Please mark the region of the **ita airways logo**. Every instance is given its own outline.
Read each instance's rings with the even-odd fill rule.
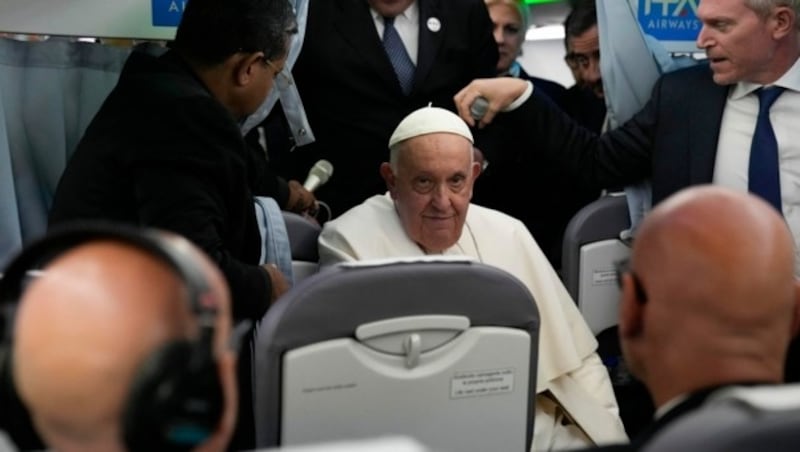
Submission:
[[[696,15],[698,0],[638,0],[638,20],[644,32],[662,41],[695,41],[702,25]]]
[[[152,0],[152,24],[156,27],[178,27],[183,12],[189,0]]]

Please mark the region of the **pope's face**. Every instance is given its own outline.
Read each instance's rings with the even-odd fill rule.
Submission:
[[[407,235],[427,253],[439,253],[454,245],[460,238],[472,193],[474,181],[479,172],[479,164],[472,161],[472,145],[467,139],[459,135],[447,133],[433,133],[412,138],[401,144],[395,169],[387,163],[381,169]]]

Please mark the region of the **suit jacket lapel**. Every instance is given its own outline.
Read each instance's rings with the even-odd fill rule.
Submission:
[[[431,69],[437,57],[444,35],[447,31],[448,24],[443,20],[440,6],[441,0],[419,0],[419,25],[418,46],[417,65],[415,73],[414,82],[415,87],[424,81]],[[436,20],[440,26],[439,30],[435,27]],[[429,28],[429,20],[431,20],[432,26]],[[432,27],[436,31],[431,30]]]
[[[338,7],[334,9],[333,21],[337,30],[345,41],[362,56],[365,65],[374,71],[380,77],[390,84],[395,85],[400,89],[396,75],[376,31],[370,10],[366,0],[316,0],[321,2],[336,1]]]
[[[703,184],[712,182],[722,116],[725,108],[729,86],[722,86],[715,84],[709,74],[707,81],[708,86],[699,87],[695,92],[702,92],[704,96],[698,96],[692,107],[694,120],[688,122],[690,129],[689,143],[690,173],[690,184]]]
[[[632,450],[640,450],[642,446],[650,440],[663,429],[668,427],[668,425],[682,416],[699,408],[713,392],[725,386],[721,385],[706,388],[696,391],[691,394],[684,400],[673,407],[659,418],[654,421],[631,441],[631,445],[635,446]]]

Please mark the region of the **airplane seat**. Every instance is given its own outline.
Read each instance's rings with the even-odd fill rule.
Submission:
[[[291,248],[292,264],[295,284],[317,272],[319,268],[318,237],[321,231],[321,227],[298,214],[292,212],[282,211]]]
[[[611,194],[600,198],[578,211],[568,224],[564,234],[562,253],[562,276],[564,284],[578,306],[593,333],[597,336],[604,330],[617,324],[619,293],[617,285],[614,263],[629,256],[631,248],[620,239],[620,233],[631,225],[625,195]]]
[[[562,276],[566,288],[577,304],[580,311],[598,341],[598,354],[607,368],[620,410],[620,416],[629,436],[633,437],[648,424],[654,410],[651,399],[645,386],[630,374],[623,358],[617,332],[619,298],[620,294],[616,279],[615,262],[630,256],[630,247],[620,239],[620,233],[631,226],[626,196],[611,194],[603,197],[587,205],[574,216],[566,228],[564,236],[562,262]]]
[[[758,452],[762,451],[779,452],[797,451],[800,440],[800,384],[789,385],[747,386],[726,388],[715,393],[700,408],[676,420],[659,433],[643,448],[643,452],[669,452],[679,450],[713,452]]]
[[[341,264],[325,269],[300,282],[274,304],[256,328],[253,349],[253,398],[257,447],[289,446],[318,442],[359,439],[383,435],[407,435],[438,451],[529,450],[532,435],[538,348],[539,314],[533,299],[526,287],[507,272],[472,261],[439,256],[435,258],[370,261]]]
[[[13,443],[11,441],[7,434],[0,429],[0,452],[16,452],[17,450]]]
[[[97,44],[54,39],[41,42],[24,42],[0,37],[0,267],[4,266],[25,244],[43,235],[46,230],[48,213],[56,186],[68,159],[89,123],[116,82],[130,50]]]
[[[303,445],[272,448],[266,449],[260,449],[253,452],[433,452],[429,448],[410,437],[400,436],[383,436],[381,437],[355,440],[341,441],[336,441]],[[5,452],[1,447],[0,452]]]

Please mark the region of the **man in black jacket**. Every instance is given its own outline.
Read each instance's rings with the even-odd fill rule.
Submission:
[[[260,319],[271,303],[289,288],[286,280],[274,265],[258,266],[262,244],[255,215],[253,195],[275,195],[278,183],[265,172],[265,156],[246,144],[238,123],[254,112],[266,97],[285,62],[289,39],[297,27],[290,3],[285,0],[191,0],[186,7],[170,51],[157,58],[141,52],[131,53],[118,83],[86,131],[59,182],[49,219],[51,225],[82,219],[103,219],[163,229],[181,234],[203,249],[222,270],[232,293],[233,319]],[[248,355],[245,351],[238,363],[239,390],[241,395],[237,428],[231,448],[250,449],[254,442]],[[306,192],[294,210],[310,208],[314,201]]]
[[[132,52],[116,86],[84,134],[59,183],[48,222],[52,225],[78,219],[104,219],[175,231],[193,241],[220,266],[232,290],[234,318],[259,319],[272,301],[287,289],[287,282],[274,265],[258,266],[261,244],[252,197],[256,195],[274,195],[281,191],[276,178],[268,176],[264,156],[246,145],[237,123],[254,111],[266,96],[283,65],[290,36],[296,28],[291,6],[284,0],[194,0],[188,4],[170,51],[157,58],[142,52]],[[314,197],[306,193],[299,202],[299,209],[310,207]]]

